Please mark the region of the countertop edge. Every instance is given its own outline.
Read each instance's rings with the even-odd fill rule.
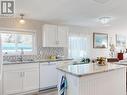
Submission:
[[[63,70],[64,69],[60,69],[59,67],[56,69],[66,73],[73,75],[77,77],[82,77],[91,75],[105,72],[114,71],[114,70],[126,68],[126,66],[119,66],[121,67],[113,68],[108,70],[104,70],[96,72],[89,73],[81,74],[75,74],[71,72]]]

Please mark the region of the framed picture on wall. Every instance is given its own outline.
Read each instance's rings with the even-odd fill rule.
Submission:
[[[116,46],[119,47],[126,47],[126,39],[127,41],[126,36],[116,34]]]
[[[107,48],[108,46],[108,34],[102,33],[93,33],[93,48]]]

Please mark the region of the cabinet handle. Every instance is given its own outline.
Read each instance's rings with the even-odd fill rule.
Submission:
[[[23,72],[23,78],[25,76],[25,72]]]
[[[25,72],[20,72],[20,77],[24,77],[25,76]]]
[[[20,72],[20,77],[22,77],[22,72]]]
[[[22,77],[26,76],[25,75],[25,72],[22,72]]]

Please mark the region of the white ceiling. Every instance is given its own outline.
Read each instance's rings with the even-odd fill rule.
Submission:
[[[74,25],[85,26],[93,28],[100,28],[109,29],[115,31],[119,30],[124,31],[126,31],[127,29],[127,0],[15,0],[16,8],[16,14],[24,13],[25,14],[25,18],[31,19],[35,19],[53,23],[58,23],[63,24]],[[105,26],[97,22],[97,18],[102,17],[104,16],[108,16],[112,17],[112,20],[109,25]],[[98,2],[95,2],[96,1]]]

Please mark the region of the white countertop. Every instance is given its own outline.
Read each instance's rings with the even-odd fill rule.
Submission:
[[[107,72],[113,70],[114,70],[122,68],[126,68],[126,66],[113,64],[108,63],[108,64],[104,66],[100,66],[97,64],[89,63],[91,64],[86,64],[74,65],[70,65],[57,68],[58,70],[74,75],[80,77],[85,75],[89,75],[103,72]]]
[[[127,65],[127,59],[123,60],[118,61],[120,62],[116,62],[116,64],[123,65]]]

